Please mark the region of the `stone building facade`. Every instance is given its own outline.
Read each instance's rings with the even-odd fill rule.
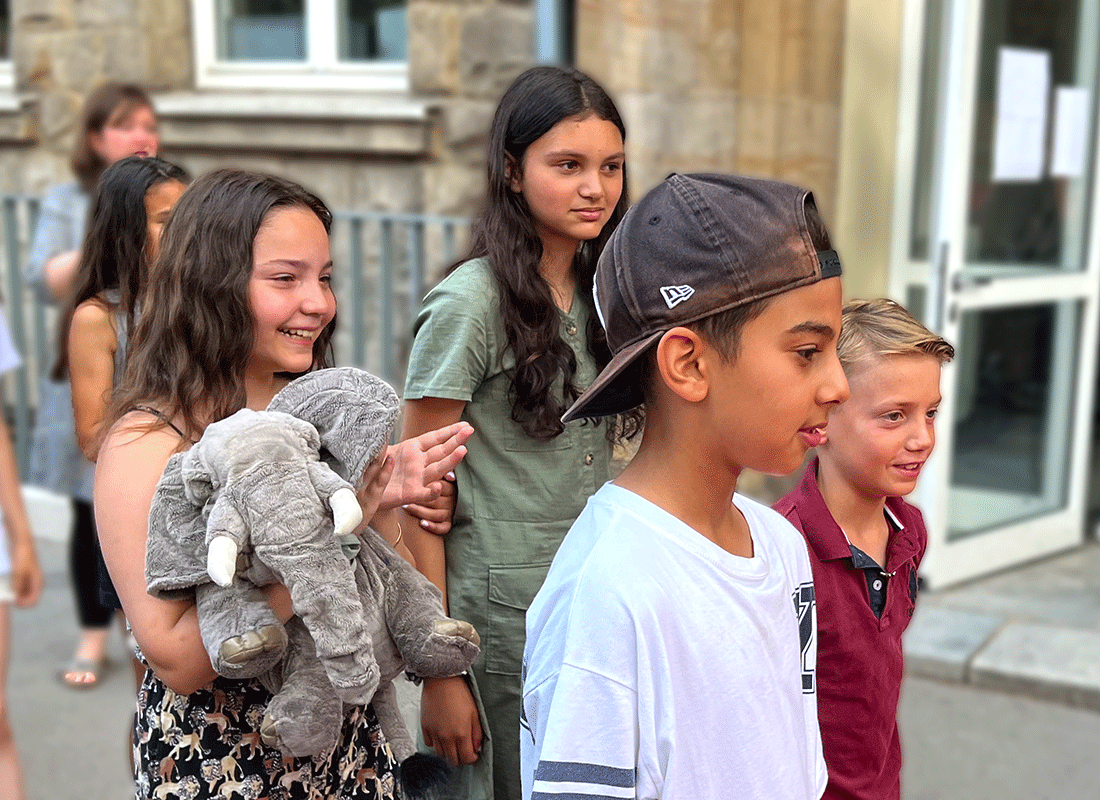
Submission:
[[[204,82],[196,40],[204,31],[196,14],[215,10],[215,0],[12,0],[11,51],[14,90],[0,94],[0,193],[35,195],[70,176],[68,161],[84,95],[106,79],[141,83],[153,94],[161,121],[162,154],[197,175],[217,166],[235,166],[283,174],[310,187],[337,210],[473,216],[481,199],[487,134],[495,104],[513,77],[534,63],[547,0],[406,0],[407,90],[395,91],[343,88],[210,87]],[[561,52],[603,84],[616,99],[627,127],[632,197],[637,197],[672,171],[729,171],[787,180],[811,187],[828,222],[836,207],[845,4],[842,0],[557,0]],[[395,315],[392,335],[380,333],[378,316],[340,302],[346,320],[336,346],[348,354],[358,341],[371,343],[362,363],[378,371],[385,358],[399,362],[410,312]],[[427,244],[425,283],[439,275],[450,258]],[[378,292],[377,264],[363,266],[363,295]],[[398,311],[416,306],[407,289],[393,300]],[[783,484],[757,491],[775,495]],[[400,381],[399,368],[385,373]]]
[[[196,173],[224,163],[272,171],[303,181],[336,208],[472,214],[480,197],[486,132],[497,98],[514,76],[535,61],[536,0],[407,0],[408,91],[388,94],[353,91],[238,90],[201,88],[196,79],[193,0],[14,0],[11,11],[15,92],[0,105],[0,191],[35,193],[68,175],[67,158],[83,95],[107,78],[140,82],[154,93],[162,119],[164,153]],[[811,186],[827,216],[835,204],[844,1],[809,0],[779,3],[762,0],[576,0],[559,5],[572,18],[574,62],[602,82],[617,99],[628,125],[633,194],[637,196],[671,171],[725,170],[779,177]]]

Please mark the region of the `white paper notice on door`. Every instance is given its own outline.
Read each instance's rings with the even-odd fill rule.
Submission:
[[[1042,50],[1011,47],[1002,47],[999,52],[992,181],[1036,181],[1042,177],[1045,158],[1045,140],[1050,80],[1050,53]]]
[[[1089,89],[1077,87],[1061,86],[1055,89],[1055,104],[1053,136],[1050,174],[1055,177],[1075,178],[1083,175],[1087,154],[1087,141],[1090,98]]]

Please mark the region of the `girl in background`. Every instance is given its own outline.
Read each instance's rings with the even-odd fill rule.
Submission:
[[[471,255],[428,294],[416,324],[406,384],[403,437],[465,419],[474,426],[469,455],[456,469],[457,501],[449,533],[441,538],[425,509],[413,509],[424,521],[407,518],[405,527],[418,568],[442,589],[451,614],[474,623],[482,638],[482,651],[469,676],[425,681],[421,707],[423,740],[455,765],[472,765],[456,771],[453,796],[507,800],[520,797],[519,740],[524,613],[544,579],[556,549],[588,498],[608,479],[611,447],[607,425],[581,422],[562,425],[559,417],[611,357],[590,295],[595,266],[602,247],[626,209],[624,126],[611,98],[593,79],[573,69],[539,66],[520,75],[502,97],[490,131],[486,206],[474,229]]]
[[[161,229],[189,179],[185,170],[158,158],[131,156],[114,163],[105,170],[96,189],[73,290],[59,323],[59,357],[51,376],[56,381],[71,380],[72,402],[78,444],[88,460],[94,462],[99,429],[115,386],[123,376],[128,333],[133,329],[139,301],[149,276],[149,265],[158,253]],[[93,544],[99,601],[105,608],[120,609],[122,605],[111,583],[96,539]],[[144,666],[135,656],[131,659],[137,690],[144,674]]]
[[[144,306],[128,348],[126,373],[101,426],[108,432],[98,454],[95,497],[104,557],[147,669],[139,696],[134,743],[138,799],[183,795],[197,800],[226,796],[365,799],[394,797],[393,759],[370,705],[349,707],[339,741],[331,753],[311,758],[286,758],[261,742],[260,726],[270,694],[257,679],[234,680],[216,676],[201,640],[193,599],[165,600],[147,594],[144,570],[148,517],[155,487],[170,456],[199,439],[206,425],[245,407],[260,410],[296,375],[328,365],[337,305],[330,284],[333,268],[329,247],[330,211],[317,197],[287,180],[235,170],[218,170],[199,179],[184,192],[167,222]],[[358,496],[366,518],[393,543],[402,534],[392,513],[377,512],[403,503],[431,501],[439,494],[441,478],[463,457],[470,426],[454,425],[393,448],[370,469]],[[274,585],[266,590],[275,613],[284,621],[293,613],[286,588]],[[209,763],[234,764],[225,774],[209,772]]]
[[[139,86],[111,83],[94,90],[86,100],[70,163],[77,180],[52,187],[44,196],[24,277],[43,303],[54,304],[68,297],[79,262],[79,249],[83,240],[89,200],[105,168],[126,156],[155,156],[159,148],[157,122],[151,99]],[[91,503],[94,466],[84,458],[75,436],[70,384],[43,374],[39,384],[39,400],[33,434],[28,482],[72,498],[74,523],[70,538],[70,569],[81,632],[72,660],[59,673],[64,684],[75,689],[96,686],[106,661],[106,645],[114,610],[99,600],[95,547],[95,531]]]
[[[95,445],[113,388],[122,377],[128,332],[133,329],[140,299],[148,278],[149,266],[158,255],[161,230],[190,178],[182,168],[155,157],[127,157],[105,170],[95,195],[73,289],[59,327],[59,358],[51,377],[71,380],[77,440],[83,453],[91,461],[95,462]]]

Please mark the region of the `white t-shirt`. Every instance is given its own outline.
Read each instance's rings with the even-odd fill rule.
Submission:
[[[0,310],[0,375],[4,374],[21,366],[22,362],[21,358],[15,347],[4,316]],[[0,575],[5,575],[11,572],[11,565],[7,534],[3,526],[2,514],[0,516]]]
[[[748,521],[755,549],[752,559],[732,555],[664,510],[629,491],[608,482],[591,499],[560,547],[545,583],[527,612],[521,729],[522,780],[524,800],[561,797],[608,798],[671,798],[687,800],[816,800],[827,785],[816,710],[816,619],[811,570],[803,538],[782,516],[738,494],[734,502]]]

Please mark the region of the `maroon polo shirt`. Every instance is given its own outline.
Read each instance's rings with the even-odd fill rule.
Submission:
[[[809,464],[799,486],[773,506],[805,536],[813,569],[818,623],[818,712],[824,755],[829,772],[826,800],[900,800],[901,755],[897,711],[903,672],[902,634],[912,618],[916,593],[916,572],[926,547],[927,535],[920,510],[896,497],[885,501],[900,530],[892,523],[885,570],[897,573],[888,579],[886,603],[880,618],[872,611],[865,572],[855,567],[848,541],[826,506],[816,481],[817,459]]]

